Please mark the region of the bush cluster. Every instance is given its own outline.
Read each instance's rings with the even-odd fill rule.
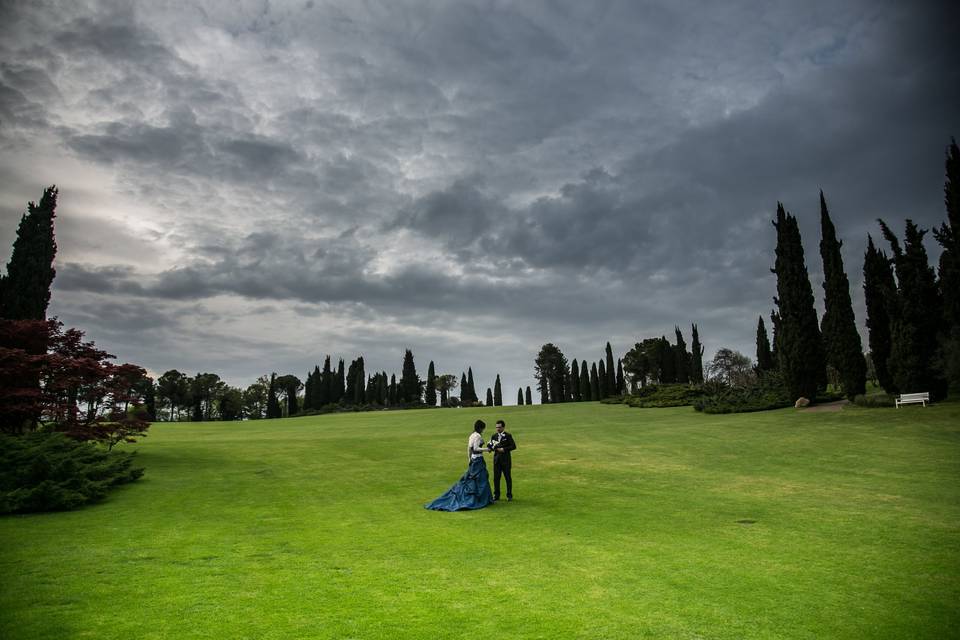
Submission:
[[[35,432],[15,437],[0,435],[0,513],[22,513],[73,509],[103,499],[110,488],[136,480],[143,475],[144,469],[133,467],[133,453],[107,451],[93,443],[76,441],[61,433]]]
[[[664,384],[662,385],[652,385],[639,390],[637,394],[626,396],[624,403],[637,408],[661,408],[691,405],[705,393],[702,387],[693,385],[681,384]]]
[[[746,387],[737,387],[715,388],[712,392],[697,399],[693,404],[694,410],[712,414],[737,413],[770,410],[792,406],[793,402],[790,398],[779,372],[766,372],[753,385]]]

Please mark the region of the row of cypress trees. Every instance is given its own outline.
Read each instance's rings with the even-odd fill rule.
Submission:
[[[954,139],[946,149],[944,195],[947,220],[932,232],[942,249],[937,272],[931,267],[923,242],[927,230],[920,229],[911,219],[906,219],[903,245],[883,220],[878,220],[882,235],[889,244],[892,258],[875,246],[869,235],[864,264],[864,284],[871,356],[878,383],[890,394],[929,391],[933,399],[945,397],[949,388],[960,388],[960,151]]]
[[[308,373],[304,388],[302,411],[319,410],[328,405],[359,406],[374,405],[383,407],[436,406],[439,398],[440,406],[449,406],[449,386],[441,383],[438,395],[438,384],[440,380],[436,374],[434,362],[430,361],[426,379],[422,381],[417,371],[412,350],[406,349],[400,379],[383,371],[366,376],[363,356],[357,357],[344,372],[344,359],[340,360],[335,370],[332,366],[330,356],[325,357],[323,368],[316,365],[313,371]],[[468,367],[467,372],[462,373],[460,383],[460,403],[466,406],[474,406],[479,404],[472,367]],[[502,389],[499,373],[492,388],[487,388],[486,406],[503,406]],[[291,376],[284,376],[271,383],[271,394],[278,394],[281,390],[277,382]],[[268,400],[268,415],[274,404]],[[276,402],[277,418],[282,412]]]
[[[568,364],[567,358],[560,349],[551,343],[543,345],[535,361],[535,376],[537,380],[542,404],[568,402],[594,401],[626,392],[622,360],[618,359],[615,369],[611,345],[607,341],[604,359],[593,362],[589,370],[586,359],[578,363],[577,358]],[[528,387],[527,405],[531,400]]]
[[[960,178],[960,150],[953,139],[946,152],[945,204],[948,220],[933,232],[942,249],[938,277],[930,263],[922,240],[927,232],[907,218],[902,243],[883,220],[878,220],[882,235],[889,245],[892,257],[877,247],[869,234],[863,269],[869,349],[878,382],[889,394],[928,391],[933,399],[944,398],[950,384],[960,384]],[[820,194],[820,254],[823,264],[824,316],[818,324],[797,221],[778,203],[775,225],[777,233],[776,259],[773,271],[777,278],[776,309],[772,312],[773,342],[772,348],[761,316],[757,329],[757,371],[780,369],[790,396],[812,399],[826,387],[828,365],[837,371],[843,394],[852,397],[865,392],[867,364],[851,304],[849,286],[840,251],[841,247],[822,190]]]
[[[704,381],[702,356],[705,350],[699,340],[698,326],[692,323],[692,337],[691,350],[687,351],[687,346],[679,326],[675,326],[676,344],[671,344],[665,335],[658,338],[647,338],[635,344],[633,348],[624,355],[623,366],[632,377],[633,383],[645,387],[648,382],[660,384],[678,383],[687,384],[700,384]]]

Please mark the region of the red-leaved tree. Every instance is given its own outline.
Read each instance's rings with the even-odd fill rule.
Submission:
[[[144,436],[149,425],[139,390],[146,375],[145,370],[137,365],[112,363],[114,356],[83,340],[83,331],[63,328],[63,324],[55,319],[45,320],[0,320],[0,430],[8,434],[19,435],[42,427],[63,432],[79,440],[94,440],[106,443],[110,449],[119,442],[134,442],[136,436]]]

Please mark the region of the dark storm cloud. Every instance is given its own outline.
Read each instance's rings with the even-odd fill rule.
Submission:
[[[26,4],[8,11],[0,35],[0,146],[27,150],[36,138],[116,181],[102,186],[108,214],[86,205],[78,215],[63,201],[63,253],[56,286],[62,310],[133,353],[171,364],[173,351],[208,370],[188,349],[207,341],[222,365],[262,371],[257,350],[297,368],[298,349],[269,333],[285,317],[323,327],[347,349],[360,349],[386,367],[401,338],[459,368],[477,350],[490,359],[473,363],[493,371],[495,357],[507,362],[515,383],[528,374],[530,356],[516,346],[553,340],[581,357],[611,338],[619,351],[643,337],[698,323],[709,350],[729,345],[750,353],[757,314],[767,315],[772,304],[773,216],[778,199],[799,217],[818,299],[818,190],[823,188],[840,235],[856,300],[863,243],[880,215],[898,230],[909,215],[928,228],[942,219],[943,147],[960,129],[960,87],[951,30],[957,10],[947,4],[815,3],[734,3],[693,9],[672,3],[267,3],[214,5]],[[114,193],[141,205],[126,229]],[[231,314],[249,324],[234,346]],[[39,151],[30,170],[49,172]],[[96,305],[109,309],[111,317],[97,320]],[[136,332],[138,312],[150,330]],[[263,337],[249,337],[261,322]]]
[[[231,138],[231,133],[198,126],[194,114],[185,108],[167,115],[168,125],[159,127],[141,123],[128,124],[116,122],[106,125],[100,133],[69,136],[66,142],[70,148],[92,159],[105,164],[130,161],[169,172],[185,175],[203,175],[213,178],[242,182],[268,179],[294,171],[296,165],[304,159],[290,146],[254,136]]]

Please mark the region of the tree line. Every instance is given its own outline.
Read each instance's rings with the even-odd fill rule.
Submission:
[[[294,375],[263,375],[245,388],[231,387],[216,374],[204,373],[189,376],[177,370],[169,370],[157,378],[154,395],[157,419],[167,421],[189,420],[194,421],[278,418],[338,411],[421,408],[470,406],[499,406],[503,405],[500,375],[496,375],[494,386],[487,389],[485,402],[480,402],[476,391],[472,366],[462,373],[459,382],[455,374],[436,374],[434,361],[430,361],[426,378],[421,379],[411,350],[406,349],[403,359],[400,378],[384,371],[367,374],[363,355],[353,359],[348,366],[340,359],[335,367],[330,356],[325,356],[322,368],[318,363],[306,376],[304,381]],[[459,387],[460,396],[451,394]]]
[[[946,149],[944,195],[947,220],[932,232],[942,249],[937,270],[932,267],[922,240],[928,231],[920,228],[910,219],[906,219],[902,241],[882,218],[877,220],[881,235],[891,249],[889,255],[874,243],[873,235],[868,234],[863,269],[869,351],[865,356],[852,308],[847,277],[840,252],[842,242],[837,237],[822,190],[820,194],[820,254],[823,266],[824,314],[818,323],[797,220],[779,202],[774,226],[777,231],[776,259],[773,271],[777,279],[776,309],[771,313],[773,340],[768,339],[762,315],[757,326],[757,370],[781,372],[791,397],[814,399],[826,389],[830,372],[845,395],[851,398],[865,392],[868,371],[888,394],[929,392],[932,399],[942,399],[960,384],[960,152],[954,139]]]

